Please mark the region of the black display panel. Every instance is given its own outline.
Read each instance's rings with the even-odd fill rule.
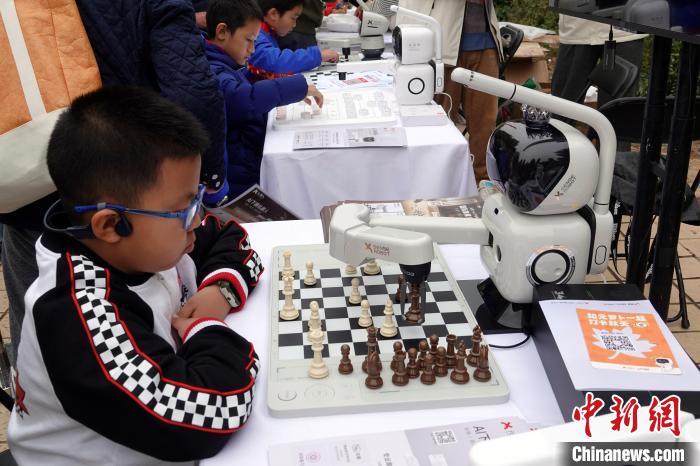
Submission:
[[[555,12],[606,23],[629,30],[648,33],[700,44],[700,0],[549,0],[549,5]]]

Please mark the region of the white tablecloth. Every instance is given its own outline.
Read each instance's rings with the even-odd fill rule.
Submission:
[[[268,445],[320,438],[441,425],[502,416],[520,416],[529,421],[548,425],[561,424],[563,420],[532,340],[519,348],[503,350],[492,349],[511,392],[510,400],[503,404],[471,407],[368,413],[351,415],[282,419],[270,417],[266,404],[269,334],[268,301],[270,274],[265,272],[257,288],[251,295],[244,309],[240,312],[229,316],[226,321],[236,331],[254,343],[263,368],[257,379],[252,416],[243,429],[234,435],[224,449],[215,457],[201,462],[202,465],[233,465],[262,466],[267,464]],[[319,220],[306,221],[257,223],[245,225],[250,235],[253,248],[259,253],[264,264],[269,268],[272,247],[291,244],[316,244],[324,242]],[[482,278],[486,275],[478,259],[478,247],[449,245],[440,247],[456,280]],[[487,340],[496,344],[511,344],[521,340],[523,335],[488,336]]]
[[[465,196],[477,195],[476,184],[466,140],[452,123],[443,126],[417,127],[406,128],[408,147],[372,148],[356,148],[292,151],[294,130],[274,130],[268,125],[261,168],[260,185],[265,192],[303,219],[319,218],[319,212],[323,206],[346,200],[395,200]]]

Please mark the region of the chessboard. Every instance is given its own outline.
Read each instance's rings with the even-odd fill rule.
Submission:
[[[508,400],[509,390],[492,354],[488,360],[492,376],[489,382],[478,382],[472,378],[466,385],[453,384],[448,377],[438,377],[435,385],[424,385],[416,378],[404,387],[393,386],[389,366],[392,359],[394,342],[401,341],[405,350],[418,347],[419,342],[437,334],[440,346],[446,346],[446,335],[453,334],[469,348],[476,321],[464,297],[437,249],[425,287],[424,321],[421,325],[405,322],[401,313],[401,305],[394,302],[393,309],[398,332],[396,336],[389,338],[378,335],[377,348],[384,368],[381,374],[385,384],[379,390],[370,390],[365,385],[366,374],[360,369],[367,351],[367,330],[359,325],[360,306],[349,303],[352,278],[360,279],[360,296],[368,301],[374,327],[380,329],[385,318],[384,309],[388,296],[393,300],[400,271],[398,264],[378,260],[381,271],[378,275],[367,275],[360,266],[355,274],[347,274],[344,264],[329,256],[328,244],[304,246],[281,246],[273,249],[270,273],[275,279],[270,288],[269,310],[271,318],[268,393],[268,406],[272,415],[279,417],[293,417],[366,412],[384,410],[419,409],[501,403]],[[310,379],[308,372],[313,356],[308,336],[311,301],[318,302],[323,334],[323,357],[330,373],[323,379]],[[282,275],[284,251],[290,251],[294,272],[292,300],[299,312],[297,320],[283,321],[279,314],[285,302]],[[337,372],[341,356],[340,347],[349,344],[353,373],[344,375]],[[308,260],[313,262],[313,272],[317,279],[315,287],[303,284]],[[472,377],[474,368],[467,367]]]

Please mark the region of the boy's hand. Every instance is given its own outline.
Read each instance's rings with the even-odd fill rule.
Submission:
[[[171,322],[173,328],[175,328],[178,333],[180,338],[184,340],[184,334],[191,325],[199,319],[198,317],[185,318],[178,315],[174,315]]]
[[[209,285],[198,292],[191,298],[190,298],[178,313],[178,316],[182,318],[194,318],[211,317],[222,320],[227,316],[231,308],[221,292],[218,285]]]
[[[321,52],[322,61],[325,62],[329,62],[334,63],[338,61],[339,59],[339,53],[333,50],[329,49],[322,49]]]
[[[322,108],[324,99],[320,91],[313,84],[309,84],[308,87],[307,96],[304,100],[308,105],[312,105],[312,97],[315,101],[319,108]]]

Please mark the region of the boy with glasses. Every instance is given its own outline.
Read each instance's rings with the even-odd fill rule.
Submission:
[[[26,312],[18,354],[15,382],[16,402],[7,432],[13,455],[19,464],[159,464],[170,461],[191,461],[215,455],[249,418],[258,363],[252,344],[228,328],[222,320],[229,312],[241,309],[263,270],[260,260],[252,249],[246,232],[234,222],[222,226],[215,218],[199,216],[204,188],[199,182],[201,153],[207,146],[206,132],[192,115],[169,101],[145,89],[112,87],[79,97],[57,122],[49,144],[47,159],[49,170],[61,198],[45,215],[46,230],[35,246],[39,275],[25,295]]]

